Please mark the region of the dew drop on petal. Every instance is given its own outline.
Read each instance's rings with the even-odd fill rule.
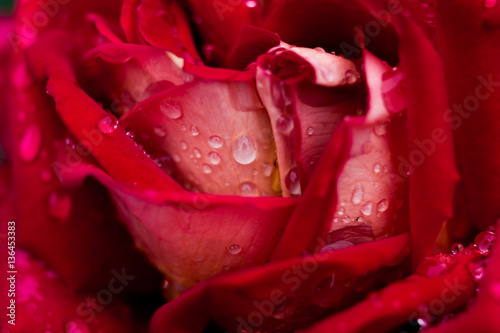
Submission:
[[[135,138],[135,134],[133,132],[129,131],[127,132],[126,133],[127,137],[128,137],[133,140]]]
[[[183,113],[181,105],[178,102],[174,101],[163,101],[160,105],[160,109],[163,114],[168,118],[173,120],[178,119],[182,116]]]
[[[155,126],[154,131],[157,136],[161,137],[165,137],[166,135],[166,130],[164,126],[160,124],[159,124]]]
[[[306,134],[310,136],[314,134],[314,128],[310,126],[306,129]]]
[[[114,131],[118,126],[118,121],[115,116],[111,114],[106,114],[108,115],[103,115],[97,122],[97,126],[99,130],[103,133],[108,134],[114,132]]]
[[[338,211],[338,215],[342,216],[342,214],[343,216],[345,212],[345,208],[340,208]]]
[[[477,250],[482,254],[488,254],[489,252],[493,247],[496,237],[496,236],[493,232],[489,231],[485,231],[481,232],[475,237],[474,241],[474,245]]]
[[[389,201],[386,199],[382,199],[377,205],[377,211],[381,213],[386,211],[388,209],[389,205]]]
[[[208,164],[204,164],[203,167],[203,173],[208,174],[212,173],[212,169]]]
[[[208,159],[209,163],[213,165],[217,165],[221,162],[221,158],[219,154],[216,152],[212,151],[208,153]]]
[[[199,149],[198,148],[194,148],[193,153],[194,157],[197,159],[201,158],[201,153]]]
[[[283,114],[279,115],[276,121],[276,129],[279,133],[286,134],[290,133],[293,129],[294,125],[293,119],[290,115],[286,114]]]
[[[272,173],[273,169],[273,166],[267,163],[264,163],[263,166],[263,173],[265,177],[270,177]]]
[[[387,126],[384,122],[384,124],[378,124],[373,127],[373,132],[378,136],[382,136],[386,134],[387,132]]]
[[[32,161],[36,158],[40,151],[42,143],[42,132],[39,126],[33,125],[27,129],[20,142],[19,147],[20,158],[26,162]]]
[[[241,248],[240,246],[236,244],[233,244],[228,247],[228,249],[229,253],[233,255],[236,255],[240,253],[242,249]]]
[[[183,150],[187,150],[188,145],[187,144],[185,141],[181,141],[180,144],[179,143],[181,149]]]
[[[384,165],[382,169],[382,170],[384,173],[388,173],[389,171],[389,167],[386,165]]]
[[[190,132],[192,136],[197,136],[199,135],[199,131],[196,125],[192,125],[190,128]]]
[[[361,207],[361,213],[366,216],[370,216],[372,214],[373,208],[373,202],[370,201],[366,203]]]
[[[253,183],[248,181],[243,181],[245,182],[240,183],[239,188],[239,194],[243,196],[252,197],[258,196],[259,192],[256,184]]]
[[[187,132],[187,126],[183,124],[182,126],[181,124],[181,130],[185,132],[186,130]]]
[[[381,165],[379,163],[375,163],[377,164],[374,164],[373,168],[373,172],[377,174],[380,173],[381,169]]]
[[[461,252],[464,248],[464,246],[460,243],[454,243],[453,245],[452,243],[451,249],[451,253],[453,254],[457,254]]]
[[[295,168],[290,169],[285,178],[285,185],[288,190],[290,194],[298,196],[301,195],[301,186],[297,167],[293,167]]]
[[[173,154],[172,157],[175,162],[177,162],[177,163],[181,161],[181,157],[177,154]]]
[[[415,321],[417,321],[417,323],[420,327],[422,329],[428,328],[429,324],[429,321],[425,318],[419,318]]]
[[[214,135],[209,137],[208,142],[209,146],[215,149],[220,148],[223,144],[223,140],[220,136]]]
[[[354,189],[352,194],[351,201],[354,204],[359,204],[363,201],[364,195],[364,189],[362,184],[358,182],[357,182]]]
[[[255,142],[251,136],[245,134],[239,137],[235,142],[232,149],[232,154],[234,159],[240,164],[245,165],[252,163],[256,159],[257,155],[257,147]]]
[[[54,218],[62,222],[65,222],[71,211],[72,205],[70,196],[64,192],[53,192],[49,194],[47,199],[48,207],[48,214]]]

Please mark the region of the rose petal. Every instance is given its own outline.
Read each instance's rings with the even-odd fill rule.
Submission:
[[[0,325],[13,333],[30,332],[41,332],[48,328],[56,332],[71,331],[77,330],[81,332],[108,331],[131,332],[143,331],[142,329],[133,323],[130,316],[130,308],[117,300],[118,295],[114,295],[113,303],[102,306],[94,295],[86,294],[78,295],[59,278],[54,271],[50,270],[42,262],[34,260],[26,251],[16,248],[16,264],[18,272],[15,276],[15,297],[2,297],[2,307],[7,308],[10,300],[15,300],[15,314],[14,325],[8,323],[12,318],[3,315],[0,321]],[[12,275],[3,273],[0,285],[0,289],[7,296],[11,280],[6,279]],[[2,271],[7,271],[6,260],[2,254]]]
[[[171,327],[176,327],[179,332],[201,332],[209,318],[213,318],[220,326],[231,331],[255,330],[262,329],[270,332],[291,331],[307,325],[325,311],[324,307],[345,306],[344,303],[327,305],[318,298],[317,288],[322,288],[326,294],[330,291],[322,285],[323,279],[331,279],[333,272],[336,283],[342,281],[341,292],[346,299],[353,294],[353,288],[359,287],[356,283],[358,277],[378,271],[384,266],[396,266],[408,255],[409,249],[407,245],[408,235],[401,235],[393,238],[303,258],[296,258],[271,264],[265,267],[258,267],[218,277],[200,284],[187,291],[178,298],[159,309],[152,320],[151,327],[153,332],[162,332]],[[359,292],[364,293],[367,291],[360,288]],[[324,305],[322,308],[314,302]],[[368,252],[371,256],[363,256]]]
[[[500,215],[498,204],[500,197],[500,178],[496,176],[500,163],[497,144],[500,127],[497,117],[500,106],[499,99],[499,76],[500,70],[498,62],[494,60],[499,52],[495,46],[500,32],[493,22],[500,22],[499,7],[487,8],[484,1],[475,1],[454,3],[451,9],[448,1],[436,1],[436,9],[437,39],[444,69],[447,88],[449,109],[444,115],[444,119],[454,130],[453,135],[456,141],[457,160],[464,183],[465,196],[468,207],[468,215],[477,227],[484,229],[493,224]],[[462,45],[467,45],[467,49],[461,49]]]
[[[120,24],[126,36],[129,43],[136,44],[146,44],[146,42],[140,34],[139,29],[138,18],[138,14],[137,10],[142,0],[123,0],[122,8],[121,9]]]

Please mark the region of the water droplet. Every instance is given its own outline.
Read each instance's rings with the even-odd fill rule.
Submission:
[[[98,129],[103,133],[108,134],[113,132],[118,126],[118,121],[115,116],[111,114],[108,114],[103,116],[98,120],[97,125]]]
[[[350,223],[352,220],[352,219],[348,216],[347,215],[343,217],[342,220],[343,223],[346,224]]]
[[[183,113],[181,105],[178,102],[169,100],[167,101],[163,101],[160,105],[160,109],[163,114],[168,118],[173,120],[178,119],[182,116]]]
[[[342,216],[342,214],[343,216],[345,212],[345,208],[340,208],[338,211],[338,215]]]
[[[473,276],[474,280],[477,282],[483,279],[485,272],[485,267],[484,267],[480,265],[476,265],[475,267],[474,265]]]
[[[474,245],[477,250],[482,254],[483,254],[487,255],[489,252],[493,247],[496,237],[494,233],[490,231],[484,231],[480,233],[475,237],[474,241]]]
[[[251,174],[254,176],[256,176],[258,174],[258,170],[254,168],[251,170]]]
[[[209,146],[215,149],[220,148],[223,144],[223,140],[220,136],[214,135],[209,137],[208,142]]]
[[[155,126],[154,131],[157,136],[161,137],[165,137],[166,135],[166,130],[164,126],[160,124],[159,124]]]
[[[197,127],[198,126],[192,125],[190,128],[191,135],[193,136],[197,136],[199,135],[199,131]]]
[[[272,317],[276,319],[283,320],[291,317],[295,314],[296,306],[296,302],[297,304],[295,297],[291,295],[287,296],[283,303],[276,305],[276,306],[272,314]]]
[[[460,243],[454,243],[453,245],[452,243],[451,250],[452,254],[457,254],[461,252],[464,248],[464,246]]]
[[[48,197],[48,211],[49,215],[58,220],[62,222],[66,220],[70,213],[72,205],[70,196],[64,192],[52,192]]]
[[[347,84],[351,84],[355,83],[358,79],[359,78],[359,74],[354,71],[350,70],[347,70],[345,73],[345,82],[346,80]]]
[[[188,146],[186,142],[185,141],[181,141],[180,144],[180,148],[183,150],[187,150]]]
[[[370,216],[372,214],[373,208],[373,202],[370,201],[366,203],[361,207],[361,213],[366,216]]]
[[[253,183],[248,181],[243,181],[245,182],[240,183],[239,187],[239,191],[240,195],[244,196],[253,197],[258,196],[258,190],[257,186]]]
[[[233,244],[228,247],[228,249],[229,253],[233,255],[236,255],[240,253],[241,252],[241,248],[240,246],[236,244]]]
[[[290,194],[298,196],[301,195],[301,186],[297,167],[294,167],[289,171],[285,178],[285,185],[288,190]]]
[[[23,137],[20,142],[19,146],[19,150],[20,156],[25,162],[29,162],[34,160],[37,156],[40,151],[42,143],[42,132],[40,128],[36,125],[31,125],[26,131]]]
[[[287,134],[291,132],[292,131],[294,126],[294,122],[292,116],[291,116],[287,114],[283,114],[279,115],[276,121],[276,127],[277,131],[283,134]]]
[[[323,49],[325,48],[319,47],[315,47],[314,50],[319,53],[325,53],[327,52]]]
[[[373,168],[373,172],[377,174],[378,173],[381,171],[381,165],[379,163],[375,163],[377,164],[374,164]]]
[[[79,319],[75,319],[67,322],[65,326],[65,333],[90,333],[90,331],[87,325],[83,320]]]
[[[263,165],[263,173],[265,177],[270,177],[272,173],[273,169],[272,165],[265,163]]]
[[[257,155],[257,147],[255,142],[251,136],[245,134],[239,137],[235,142],[232,150],[233,158],[239,163],[244,165],[252,163],[256,159]]]
[[[203,164],[203,171],[205,174],[209,174],[212,173],[212,168],[207,164]]]
[[[208,161],[213,165],[218,165],[220,163],[221,159],[220,155],[216,152],[212,151],[208,153]]]
[[[373,127],[373,132],[378,136],[382,136],[386,134],[387,132],[387,125],[385,124],[378,124]]]
[[[325,308],[329,308],[335,306],[341,300],[342,296],[343,289],[341,285],[337,284],[335,280],[335,277],[332,273],[332,277],[326,279],[322,281],[318,284],[313,292],[313,302],[318,305]]]
[[[40,172],[41,177],[42,181],[47,182],[49,182],[52,178],[52,174],[50,170],[46,169],[45,169]]]
[[[484,6],[487,8],[491,8],[495,7],[495,6],[497,2],[496,0],[485,0],[484,2]]]
[[[419,318],[418,317],[417,322],[421,329],[423,329],[428,328],[429,324],[429,321],[425,318]]]
[[[181,124],[181,130],[185,132],[186,130],[187,132],[187,126],[183,124],[182,126]]]
[[[177,162],[177,163],[181,161],[181,157],[177,154],[173,154],[172,157],[175,162]]]
[[[314,128],[310,126],[306,129],[306,134],[310,136],[314,134]]]
[[[384,173],[388,173],[389,171],[389,167],[386,165],[384,165],[382,169],[382,170]]]
[[[338,223],[339,222],[339,218],[338,217],[334,217],[336,218],[333,218],[333,223]]]
[[[351,202],[356,205],[361,203],[363,201],[364,195],[364,189],[361,183],[357,182],[353,191],[351,199]]]
[[[381,213],[387,210],[389,206],[389,201],[386,199],[382,199],[377,205],[377,211]]]
[[[257,5],[257,1],[255,0],[245,0],[245,6],[249,8],[255,8]]]
[[[194,148],[193,153],[195,158],[197,159],[201,158],[201,153],[199,149],[198,148]]]
[[[127,132],[126,133],[127,137],[128,137],[133,140],[135,136],[135,134],[133,132],[129,131]]]

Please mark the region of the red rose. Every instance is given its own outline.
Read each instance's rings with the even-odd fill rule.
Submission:
[[[352,3],[336,1],[210,1],[115,1],[102,3],[58,0],[20,3],[13,28],[6,35],[12,49],[6,61],[12,89],[4,97],[8,126],[1,126],[5,160],[2,165],[3,189],[2,224],[17,220],[16,243],[43,260],[61,276],[64,282],[82,294],[97,293],[97,302],[104,306],[106,295],[147,294],[159,289],[158,275],[131,244],[131,239],[165,278],[163,294],[170,302],[158,309],[150,324],[153,332],[202,332],[211,321],[224,330],[241,332],[352,331],[432,328],[440,331],[470,326],[478,317],[498,331],[488,309],[498,297],[495,266],[488,262],[495,235],[489,228],[497,220],[495,169],[495,98],[499,83],[494,57],[479,47],[462,50],[463,45],[490,45],[497,34],[497,3],[458,4],[363,0]],[[114,285],[119,270],[134,281],[118,292]],[[90,317],[83,325],[88,329],[103,329]],[[54,329],[66,325],[61,319],[50,319]],[[129,303],[134,308],[143,304],[144,299]],[[457,242],[475,244],[465,249]]]

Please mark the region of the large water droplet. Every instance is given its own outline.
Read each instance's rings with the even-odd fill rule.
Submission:
[[[24,161],[29,162],[35,159],[40,151],[42,143],[42,132],[40,128],[36,125],[31,125],[26,131],[23,137],[20,142],[19,149],[20,156]]]
[[[314,303],[320,306],[325,308],[329,308],[335,306],[340,301],[342,297],[343,287],[338,283],[336,283],[334,274],[332,277],[324,280],[319,283],[316,287],[313,293],[313,299]]]
[[[464,248],[464,246],[460,243],[454,243],[453,245],[452,243],[451,249],[451,253],[453,254],[457,254],[461,252]]]
[[[497,2],[496,0],[485,0],[484,2],[484,6],[487,8],[491,8],[495,7],[495,6]]]
[[[111,114],[106,114],[108,115],[103,115],[97,122],[97,126],[99,130],[103,133],[108,134],[113,132],[118,126],[118,121],[115,116]]]
[[[247,181],[240,183],[239,188],[239,194],[243,196],[254,197],[259,195],[257,185],[251,182]]]
[[[354,204],[359,204],[363,201],[364,195],[364,189],[362,184],[358,182],[357,182],[354,189],[352,194],[351,201]]]
[[[285,185],[288,190],[290,194],[298,196],[301,195],[301,188],[299,176],[297,167],[294,167],[289,171],[285,178]]]
[[[223,140],[220,136],[214,135],[209,137],[208,142],[209,146],[215,149],[220,148],[223,144]]]
[[[239,163],[244,165],[252,163],[256,159],[257,155],[257,147],[255,142],[251,136],[245,134],[239,137],[235,142],[232,150],[233,158]]]
[[[165,101],[160,104],[160,109],[161,111],[167,118],[172,119],[179,119],[182,115],[183,113],[181,105],[178,102],[174,101]]]
[[[377,205],[377,211],[381,213],[386,211],[388,209],[389,205],[389,201],[386,199],[382,199]]]
[[[474,241],[474,245],[477,250],[482,254],[488,254],[489,252],[493,247],[496,237],[496,236],[493,232],[489,231],[485,231],[481,232],[475,237]]]
[[[279,115],[276,121],[276,127],[277,131],[283,134],[287,134],[291,132],[292,131],[294,126],[294,122],[292,116],[291,116],[287,114],[283,114]]]
[[[228,247],[228,249],[229,253],[233,255],[236,255],[240,253],[242,249],[241,248],[240,246],[236,244],[233,244]]]
[[[370,216],[372,214],[373,208],[373,202],[370,201],[366,203],[361,207],[361,213],[366,216]]]
[[[220,155],[216,152],[212,151],[208,153],[208,160],[210,164],[214,165],[218,165],[220,163],[221,159]]]
[[[48,205],[48,211],[49,215],[58,220],[62,222],[65,222],[71,211],[72,204],[70,196],[64,192],[53,192],[47,197]]]

